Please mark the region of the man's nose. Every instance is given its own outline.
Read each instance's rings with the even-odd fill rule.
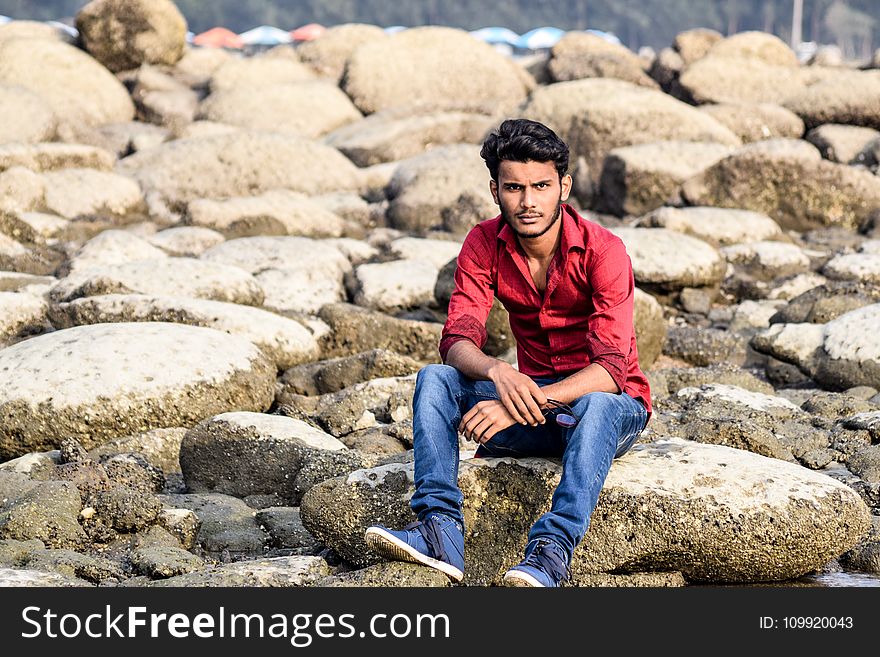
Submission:
[[[527,209],[534,207],[535,199],[533,191],[526,187],[523,191],[521,197],[521,203],[522,207]]]

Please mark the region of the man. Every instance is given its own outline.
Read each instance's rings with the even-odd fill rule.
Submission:
[[[572,552],[583,537],[613,459],[631,448],[651,413],[650,389],[639,365],[633,325],[634,281],[630,259],[621,240],[604,228],[579,216],[566,202],[571,189],[568,148],[550,128],[531,120],[506,120],[484,142],[481,153],[491,174],[489,187],[501,215],[478,224],[467,235],[457,261],[455,284],[439,348],[444,365],[429,365],[419,372],[413,401],[415,491],[410,504],[419,521],[398,532],[378,525],[366,529],[367,545],[383,556],[432,566],[460,582],[464,569],[462,495],[458,486],[459,432],[479,445],[475,456],[562,456],[563,472],[550,508],[531,528],[523,561],[509,569],[502,579],[506,585],[555,587],[569,578]],[[517,369],[480,351],[487,338],[485,325],[495,295],[509,312],[511,329],[517,343]]]

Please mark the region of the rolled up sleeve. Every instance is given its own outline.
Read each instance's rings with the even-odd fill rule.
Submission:
[[[491,264],[494,258],[492,241],[482,231],[475,229],[470,232],[464,242],[458,257],[454,278],[455,286],[449,302],[447,318],[441,336],[439,347],[441,359],[445,363],[449,350],[453,344],[462,340],[469,340],[481,349],[486,344],[487,336],[485,325],[494,299],[494,287],[491,271]]]
[[[633,336],[634,282],[631,261],[621,241],[612,243],[595,261],[589,274],[593,289],[592,296],[594,312],[588,317],[586,343],[587,353],[591,363],[598,363],[607,371],[621,392],[625,387],[629,366],[629,357]]]

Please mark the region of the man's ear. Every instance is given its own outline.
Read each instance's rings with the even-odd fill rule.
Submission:
[[[500,201],[498,195],[498,188],[497,183],[494,179],[490,179],[489,184],[490,191],[494,200],[495,204],[500,206]]]
[[[561,200],[566,201],[570,194],[573,182],[571,175],[567,174],[560,180],[561,188]]]

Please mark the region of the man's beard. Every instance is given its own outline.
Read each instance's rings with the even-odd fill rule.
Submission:
[[[515,218],[515,214],[508,213],[502,206],[501,213],[502,218],[512,230],[516,233],[518,237],[526,239],[532,239],[540,237],[547,233],[556,223],[559,219],[561,211],[562,198],[560,194],[552,220],[546,227],[537,234],[533,234],[519,231],[516,229],[511,221],[511,217]]]

